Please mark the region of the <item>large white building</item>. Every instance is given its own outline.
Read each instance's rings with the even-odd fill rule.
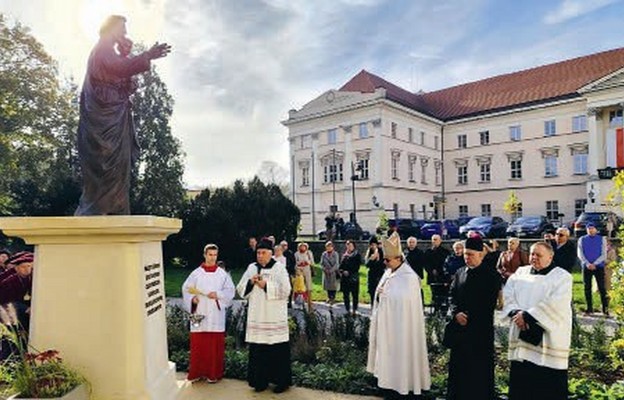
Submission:
[[[571,220],[585,209],[602,209],[614,206],[604,201],[612,184],[605,178],[605,167],[624,167],[624,133],[621,129],[624,103],[624,47],[427,93],[412,93],[363,70],[337,90],[329,90],[297,110],[291,110],[284,124],[289,130],[291,174],[291,197],[302,213],[302,234],[313,234],[325,227],[324,220],[333,204],[346,221],[355,208],[358,221],[364,229],[373,230],[378,222],[380,212],[385,211],[390,218],[453,218],[464,215],[495,215],[510,220],[502,207],[513,189],[521,202],[523,215],[540,214],[553,219]],[[358,180],[352,180],[352,166],[359,167]]]

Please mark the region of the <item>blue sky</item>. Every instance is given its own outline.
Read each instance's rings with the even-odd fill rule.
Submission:
[[[476,0],[386,0],[106,0],[21,1],[0,0],[0,11],[24,22],[59,62],[64,73],[73,75],[81,83],[88,51],[96,38],[97,25],[109,13],[121,13],[127,16],[129,36],[143,42],[167,41],[174,46],[171,56],[158,62],[158,68],[176,101],[172,125],[174,134],[182,141],[186,157],[185,180],[189,186],[225,185],[237,178],[250,178],[264,160],[272,160],[288,168],[287,130],[280,124],[290,108],[298,108],[327,90],[339,87],[360,70],[365,69],[409,90],[433,90],[605,50],[624,46],[624,0],[546,0],[538,1]]]

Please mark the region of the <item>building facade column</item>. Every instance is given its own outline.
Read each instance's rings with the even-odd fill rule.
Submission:
[[[590,178],[598,175],[597,171],[600,166],[601,160],[603,165],[605,153],[604,146],[604,141],[600,138],[605,136],[600,123],[601,117],[601,110],[594,108],[589,108],[587,113],[589,118],[587,122],[588,128],[588,171]]]
[[[317,219],[318,209],[320,205],[320,197],[319,190],[321,186],[323,171],[319,162],[318,151],[318,146],[319,132],[310,135],[311,139],[311,145],[312,149],[310,166],[311,164],[311,225],[312,235],[316,235],[318,225],[317,224]]]
[[[343,171],[342,201],[343,206],[342,211],[347,211],[352,212],[353,204],[351,189],[351,175],[352,177],[351,164],[353,157],[352,150],[353,130],[351,125],[347,126],[342,126],[344,141],[343,152],[344,150],[344,158],[342,159]],[[345,216],[341,214],[344,220],[348,220]]]

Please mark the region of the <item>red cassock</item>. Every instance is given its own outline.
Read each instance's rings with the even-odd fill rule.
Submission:
[[[191,380],[203,377],[213,380],[218,380],[223,378],[224,372],[225,334],[225,332],[194,332],[190,334],[190,365],[187,379]]]

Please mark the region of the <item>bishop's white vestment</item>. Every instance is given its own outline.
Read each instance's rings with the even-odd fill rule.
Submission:
[[[376,299],[371,316],[367,370],[378,378],[378,387],[386,389],[390,389],[404,395],[410,392],[416,395],[430,388],[431,382],[425,333],[425,324],[423,307],[421,295],[421,285],[420,278],[408,264],[404,263],[394,271],[388,268],[384,273],[376,290]]]

